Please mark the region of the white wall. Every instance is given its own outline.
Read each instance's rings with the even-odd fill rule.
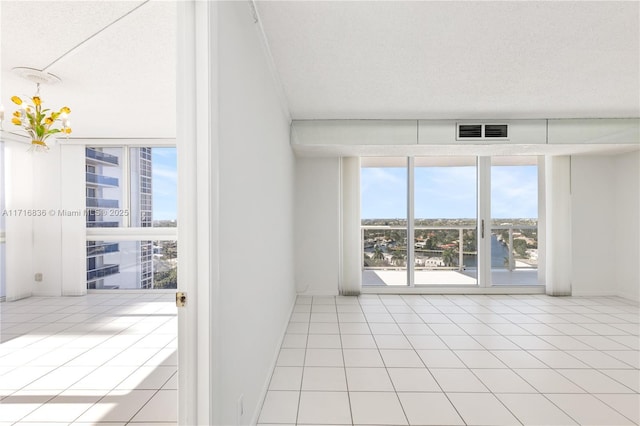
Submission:
[[[639,173],[640,153],[635,152],[610,156],[572,156],[572,170],[572,241],[573,251],[572,294],[577,296],[598,295],[616,295],[639,300],[640,274],[640,233],[638,223],[640,219],[640,177]]]
[[[295,176],[296,190],[295,215],[295,281],[299,294],[324,295],[338,295],[340,247],[339,231],[340,209],[339,190],[340,158],[298,158],[296,162],[296,172]]]
[[[61,193],[63,189],[61,185],[61,147],[53,144],[47,153],[32,153],[31,158],[34,178],[33,183],[33,208],[47,213],[43,216],[33,217],[33,252],[32,277],[37,273],[42,273],[42,281],[37,282],[34,280],[31,293],[36,296],[60,296],[62,291],[61,252],[62,254],[61,217],[56,213],[62,208],[61,201]]]
[[[615,246],[617,254],[615,258],[617,290],[619,295],[633,300],[640,301],[640,174],[640,150],[633,153],[619,155],[613,158],[613,165],[615,169],[615,209],[616,237]]]
[[[615,171],[613,158],[609,156],[572,156],[571,162],[572,251],[572,294],[576,296],[595,295],[612,295],[616,293],[615,261],[616,241],[615,205]]]
[[[571,234],[570,278],[572,294],[577,296],[600,295],[618,295],[636,300],[640,299],[640,201],[640,152],[634,152],[617,155],[583,155],[571,157]],[[339,177],[338,160],[334,158],[298,158],[296,170],[296,280],[299,291],[315,294],[335,294],[338,290],[338,280],[332,278],[339,269],[338,259],[332,255],[323,257],[323,263],[316,263],[313,259],[339,249],[339,242],[336,238],[339,228],[335,214],[339,200]],[[556,233],[551,238],[558,237]]]
[[[34,201],[33,182],[35,178],[31,153],[27,151],[29,147],[27,144],[10,141],[5,141],[5,156],[4,160],[5,174],[5,195],[6,209],[13,213],[5,218],[6,233],[5,258],[6,300],[11,301],[31,296],[33,284],[32,262],[33,258],[33,232],[34,222],[33,218],[22,215],[16,215],[15,211],[34,208]]]
[[[23,212],[21,216],[6,217],[6,273],[7,301],[34,295],[43,296],[77,295],[86,293],[85,261],[86,257],[84,216],[69,218],[60,214],[60,209],[77,210],[84,209],[84,147],[51,144],[48,152],[30,152],[28,143],[6,142],[6,205],[8,210],[26,209],[29,213]],[[77,154],[72,158],[63,158],[62,152]],[[42,281],[36,281],[34,276],[38,273],[42,274]]]
[[[567,296],[572,294],[573,274],[572,276],[573,256],[572,236],[573,228],[573,215],[571,191],[571,156],[548,156],[545,160],[545,200],[544,245],[545,270],[544,270],[546,294],[554,296]],[[581,230],[578,235],[583,236]]]
[[[60,221],[61,231],[61,256],[60,260],[61,292],[63,296],[79,296],[87,293],[86,284],[86,216],[61,216]],[[83,211],[86,207],[85,193],[86,189],[85,176],[85,147],[80,145],[63,145],[61,149],[61,185],[60,200],[61,208],[70,211]]]
[[[220,322],[217,326],[218,334],[214,334],[213,394],[213,410],[214,422],[221,425],[248,424],[260,408],[262,393],[269,379],[296,295],[294,279],[294,158],[289,143],[289,119],[283,112],[259,37],[259,31],[246,2],[220,2],[218,12],[218,58],[219,160],[219,292],[212,308]],[[237,405],[241,394],[244,399],[245,415],[238,420]]]

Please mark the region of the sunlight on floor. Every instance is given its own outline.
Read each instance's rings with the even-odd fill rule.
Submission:
[[[1,333],[0,358],[0,426],[30,424],[81,425],[108,424],[112,426],[130,424],[151,424],[175,425],[177,421],[177,360],[176,356],[177,320],[173,296],[168,294],[113,294],[105,293],[76,297],[45,298],[37,297],[0,304]]]

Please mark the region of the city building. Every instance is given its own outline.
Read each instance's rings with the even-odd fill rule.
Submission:
[[[378,425],[436,424],[640,424],[640,3],[627,1],[570,2],[416,2],[180,1],[46,2],[0,1],[1,101],[6,111],[1,140],[4,147],[5,300],[1,305],[0,418],[11,424]],[[177,147],[177,228],[135,226],[87,227],[87,218],[66,213],[87,209],[87,147]],[[178,253],[177,290],[87,289],[87,243],[117,244],[118,253],[101,253],[103,265],[124,265],[108,258],[123,252],[124,242],[172,240]],[[74,132],[43,154],[27,150],[31,141],[11,123],[11,95],[35,94],[35,86],[10,70],[30,66],[54,74],[63,80],[56,86],[41,84],[40,95],[47,105],[71,107]],[[467,175],[420,187],[412,176],[423,168],[474,166],[475,191],[454,208],[474,212],[453,217],[473,222],[441,226],[463,232],[440,240],[434,217],[415,209],[432,189],[450,189]],[[505,157],[537,165],[537,215],[492,216],[493,165]],[[360,179],[368,158],[381,162],[376,168],[405,164],[406,178],[380,173],[379,179],[398,189],[382,199],[404,211],[398,222],[372,226],[389,227],[363,238],[362,196],[365,181]],[[379,243],[383,259],[397,268],[404,263],[410,270],[394,285],[363,286],[363,245]],[[498,235],[513,248],[497,265],[507,275],[517,263],[537,258],[535,282],[525,285],[493,279],[491,252]],[[465,266],[465,252],[476,252],[477,275],[464,285],[444,281]],[[416,282],[416,262],[431,258],[441,268],[433,285]],[[100,185],[105,200],[116,200],[115,186]],[[416,237],[439,239],[421,253]],[[521,203],[515,184],[507,205],[516,208]],[[119,189],[129,190],[129,175],[119,176]],[[508,218],[536,220],[517,227]],[[118,168],[102,167],[103,177]]]
[[[145,228],[152,227],[152,170],[151,147],[132,148],[129,152],[119,148],[104,148],[86,147],[86,228],[107,228],[123,226],[123,220],[131,220],[134,226]],[[151,241],[121,242],[95,241],[87,241],[87,289],[148,289],[153,287],[153,250]],[[128,153],[127,163],[130,167],[131,173],[126,181],[130,183],[130,189],[127,193],[129,202],[125,205],[123,197],[125,193],[121,186],[122,176],[129,171],[123,169],[120,158],[124,152]],[[117,213],[127,211],[127,206],[131,216],[120,215]]]

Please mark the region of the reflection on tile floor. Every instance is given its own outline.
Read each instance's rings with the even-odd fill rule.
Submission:
[[[0,425],[138,425],[177,425],[177,376],[176,347],[177,329],[176,308],[171,294],[107,294],[54,298],[34,297],[14,302],[0,303]]]
[[[640,310],[637,304],[620,298],[606,297],[580,298],[571,297],[555,298],[542,295],[493,296],[439,295],[365,295],[358,297],[298,297],[259,419],[260,425],[504,425],[620,425],[637,424],[640,420]]]

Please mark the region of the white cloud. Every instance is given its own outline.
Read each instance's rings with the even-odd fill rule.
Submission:
[[[477,195],[476,169],[473,165],[463,167],[417,167],[415,171],[416,178],[415,187],[415,217],[448,218],[466,218],[475,216]],[[537,217],[537,199],[538,195],[536,166],[494,166],[492,170],[492,216],[496,218],[522,218]],[[362,217],[379,218],[406,217],[406,170],[399,168],[367,168],[362,171],[361,187],[362,193]]]
[[[152,172],[152,176],[154,179],[159,178],[165,178],[177,183],[177,169],[168,167],[162,165],[154,164]]]
[[[535,172],[535,166],[501,166],[492,168],[492,195],[491,199],[492,203],[492,217],[499,218],[524,218],[537,217],[538,194],[537,175]]]

